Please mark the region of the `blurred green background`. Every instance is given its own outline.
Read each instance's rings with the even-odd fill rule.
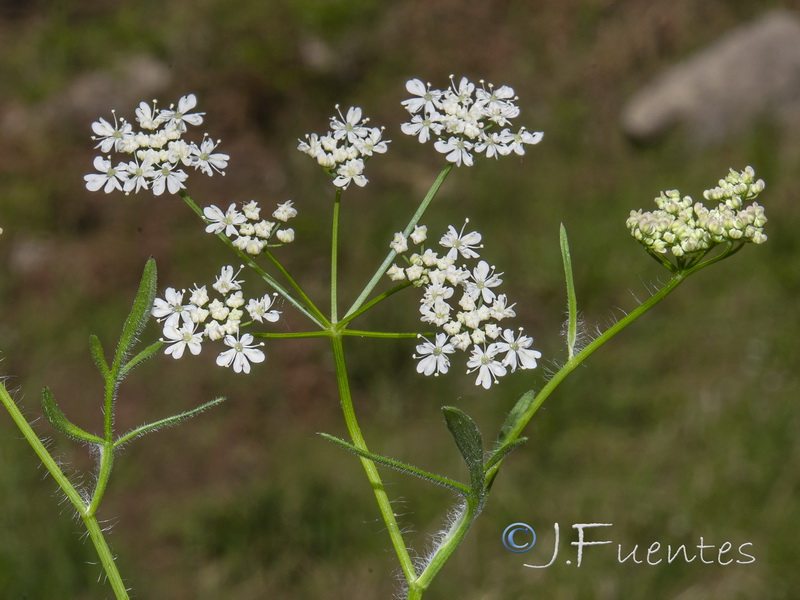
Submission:
[[[204,234],[196,217],[176,198],[91,194],[82,185],[93,156],[90,122],[114,109],[130,119],[137,102],[158,96],[164,104],[195,91],[207,116],[204,127],[232,157],[226,177],[190,179],[190,190],[199,204],[295,200],[297,242],[280,254],[315,298],[324,298],[331,185],[311,160],[295,151],[297,137],[324,129],[335,103],[359,105],[393,140],[390,153],[369,163],[367,189],[347,190],[343,216],[342,275],[344,288],[357,292],[442,165],[442,156],[399,133],[406,79],[417,76],[442,88],[451,73],[513,86],[520,97],[522,123],[546,137],[523,158],[488,161],[452,173],[425,221],[435,233],[468,217],[484,235],[486,258],[506,272],[506,289],[546,360],[537,373],[521,372],[484,394],[457,368],[447,378],[423,379],[414,373],[413,342],[352,341],[347,347],[357,409],[371,449],[459,478],[466,475],[438,408],[453,403],[473,415],[490,438],[521,391],[542,386],[549,368],[565,358],[560,332],[566,307],[558,243],[560,221],[570,234],[579,305],[588,331],[605,327],[667,276],[628,235],[623,222],[631,208],[648,208],[659,190],[677,188],[697,197],[728,171],[751,163],[765,180],[769,240],[691,279],[658,308],[606,346],[564,384],[532,422],[529,443],[507,461],[483,516],[425,597],[440,599],[789,599],[798,597],[797,542],[800,474],[798,345],[798,136],[765,118],[735,137],[698,147],[681,130],[646,148],[632,145],[619,129],[619,110],[626,99],[665,68],[773,7],[800,8],[798,1],[490,0],[470,3],[451,0],[293,0],[85,2],[3,0],[0,4],[0,222],[2,371],[25,413],[74,476],[90,486],[93,460],[83,447],[55,437],[37,407],[41,386],[49,385],[67,414],[87,429],[100,426],[101,384],[88,354],[88,335],[96,332],[108,349],[116,339],[147,257],[157,258],[161,288],[209,281],[228,259],[223,246]],[[156,358],[122,387],[117,418],[120,431],[227,395],[227,403],[181,426],[135,442],[119,457],[100,515],[111,529],[110,542],[137,599],[391,598],[398,570],[358,460],[321,440],[316,431],[345,435],[325,342],[304,340],[268,345],[268,361],[246,377],[213,366],[214,351],[182,359]],[[4,412],[0,416],[0,599],[109,599],[93,549],[50,480]],[[614,523],[594,538],[632,545],[752,543],[755,564],[617,564],[615,548],[587,549],[582,567],[564,564],[574,522]],[[452,497],[440,490],[386,471],[390,495],[417,551],[423,554]],[[412,328],[418,300],[409,293],[359,322],[359,327]],[[543,545],[526,555],[511,555],[499,542],[504,527],[518,520],[534,525]],[[522,567],[549,561],[554,522],[562,526],[562,560],[547,570]],[[285,310],[285,328],[299,330],[306,324]],[[159,337],[152,325],[145,342]]]

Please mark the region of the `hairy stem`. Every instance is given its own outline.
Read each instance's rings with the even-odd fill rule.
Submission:
[[[18,428],[30,445],[44,466],[81,516],[98,553],[100,559],[109,582],[118,600],[129,600],[129,596],[101,530],[93,513],[88,512],[89,508],[84,500],[57,464],[42,442],[30,426],[9,394],[5,386],[0,381],[0,399]]]

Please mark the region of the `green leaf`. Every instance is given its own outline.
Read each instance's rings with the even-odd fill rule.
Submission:
[[[129,361],[120,371],[119,377],[120,379],[127,375],[127,373],[147,360],[153,357],[163,346],[165,342],[159,341],[152,344],[146,348]]]
[[[196,408],[152,423],[143,425],[118,438],[114,443],[114,447],[119,447],[133,439],[158,430],[167,427],[173,426],[204,411],[225,401],[225,397],[219,397]]]
[[[501,447],[507,440],[508,435],[533,402],[536,396],[535,391],[531,390],[521,396],[506,418],[501,428],[498,438],[498,443]]]
[[[405,463],[361,449],[352,444],[334,436],[324,433],[318,433],[325,439],[341,446],[351,452],[380,464],[420,478],[438,485],[448,488],[463,496],[468,497],[472,495],[470,488],[456,481],[443,476],[428,472],[409,464]]]
[[[563,224],[560,225],[560,244],[564,267],[566,283],[568,303],[568,327],[567,332],[568,360],[572,359],[574,355],[574,349],[577,337],[577,306],[570,252],[568,242],[566,230]]]
[[[51,425],[57,430],[71,438],[81,441],[99,444],[103,444],[104,440],[84,430],[70,422],[58,406],[52,393],[48,387],[44,387],[42,391],[41,400],[41,404],[44,415]]]
[[[482,496],[484,491],[483,480],[483,441],[482,436],[475,422],[463,411],[453,406],[446,406],[442,408],[448,428],[467,465],[470,475],[472,491],[478,496]]]
[[[156,292],[157,278],[157,272],[155,260],[151,258],[146,263],[141,281],[131,310],[125,322],[113,363],[112,370],[118,381],[120,367],[127,357],[139,334],[145,326],[149,318]]]
[[[91,334],[89,340],[92,357],[96,365],[105,379],[109,378],[110,372],[100,340],[95,334]]]

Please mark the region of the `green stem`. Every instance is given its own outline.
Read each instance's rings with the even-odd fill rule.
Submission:
[[[90,516],[95,514],[103,497],[109,479],[113,464],[115,447],[113,442],[105,442],[99,449],[101,455],[96,484],[89,507],[86,510],[86,514]]]
[[[453,167],[453,163],[448,163],[439,174],[415,213],[402,233],[406,236],[410,235],[433,199],[438,192],[441,186]],[[364,289],[350,308],[345,315],[345,320],[359,309],[380,280],[396,256],[396,252],[392,249],[389,253]]]
[[[420,334],[416,332],[380,332],[364,330],[356,330],[347,329],[340,331],[343,336],[367,337],[372,338],[403,339],[410,339],[419,337]]]
[[[364,457],[360,457],[361,462],[374,493],[383,519],[399,561],[406,581],[413,582],[417,577],[414,567],[390,502],[374,462]],[[362,434],[356,417],[349,385],[341,336],[335,335],[331,339],[338,386],[344,418],[351,440],[356,447],[368,453],[368,448]]]
[[[116,595],[117,600],[130,600],[114,561],[94,514],[89,514],[87,504],[57,464],[17,407],[4,385],[0,381],[0,399],[16,425],[30,445],[40,460],[77,511],[81,516],[97,551],[109,582]]]
[[[357,310],[351,313],[345,318],[340,321],[340,325],[343,325],[351,321],[359,316],[390,296],[413,284],[407,281],[397,285],[389,290],[386,291],[377,296]]]
[[[447,562],[463,540],[475,520],[482,510],[484,502],[479,500],[471,499],[462,507],[462,511],[445,534],[439,546],[421,574],[414,581],[409,583],[407,600],[420,600],[424,592],[431,584],[435,577]]]
[[[331,248],[331,302],[330,321],[334,324],[338,322],[338,247],[339,219],[341,203],[342,188],[337,188],[334,203],[332,223]]]
[[[114,557],[104,537],[101,529],[94,515],[82,515],[82,518],[92,540],[110,584],[116,596],[117,600],[129,600],[128,592],[116,567]]]
[[[329,330],[320,330],[322,331],[299,332],[284,332],[280,333],[268,332],[252,332],[251,335],[261,338],[279,338],[283,339],[298,338],[329,337],[331,335]]]
[[[291,275],[288,272],[273,254],[269,251],[265,249],[264,253],[273,263],[299,295],[301,299],[309,308],[323,323],[327,322],[326,318]]]
[[[670,294],[687,276],[683,273],[678,273],[660,290],[608,329],[595,339],[565,364],[561,368],[548,382],[537,395],[529,407],[520,417],[504,439],[504,443],[512,442],[518,438],[533,416],[549,396],[571,372],[603,345],[616,335],[643,315]],[[485,480],[490,486],[503,461],[499,461],[487,471]]]

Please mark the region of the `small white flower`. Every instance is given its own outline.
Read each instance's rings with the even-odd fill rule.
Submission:
[[[442,94],[440,90],[431,89],[430,84],[425,84],[419,79],[415,78],[407,81],[405,87],[408,92],[417,97],[402,101],[401,103],[410,114],[415,114],[424,109],[426,113],[432,113],[438,106],[438,101]]]
[[[489,348],[485,349],[481,346],[474,346],[472,352],[471,356],[467,364],[469,374],[478,369],[478,376],[476,380],[476,385],[480,385],[486,389],[489,389],[493,383],[497,383],[499,377],[506,375],[507,370],[502,363],[494,358],[496,350],[493,343]]]
[[[137,193],[142,189],[148,189],[150,182],[156,175],[156,171],[153,166],[151,160],[148,156],[141,163],[133,162],[129,162],[126,169],[128,174],[128,178],[125,182],[123,190],[126,194],[132,192]]]
[[[285,228],[287,229],[282,229],[276,232],[276,236],[279,241],[283,243],[291,243],[295,238],[295,231],[291,228]]]
[[[197,100],[195,94],[190,94],[180,98],[177,110],[170,109],[161,111],[160,116],[161,121],[167,121],[169,126],[174,126],[180,131],[186,131],[186,123],[196,126],[202,124],[204,113],[200,113],[186,114],[197,105]]]
[[[224,231],[226,236],[231,237],[238,234],[237,226],[246,222],[246,217],[237,210],[235,203],[232,203],[224,214],[219,208],[214,205],[206,207],[203,212],[205,219],[209,222],[205,230],[208,233],[218,234]]]
[[[193,323],[184,323],[180,330],[173,326],[166,326],[163,332],[166,339],[161,341],[172,342],[165,350],[165,354],[170,354],[173,358],[177,359],[181,358],[187,346],[193,355],[198,355],[201,350],[202,334],[195,333],[196,325]]]
[[[455,352],[454,346],[448,342],[448,338],[446,334],[442,333],[437,333],[434,344],[422,336],[425,342],[416,346],[417,353],[413,357],[420,360],[416,368],[417,372],[427,376],[432,375],[438,376],[441,373],[447,373],[450,364],[447,355]]]
[[[150,314],[160,322],[165,320],[165,327],[177,328],[180,320],[183,319],[184,323],[191,320],[190,315],[182,304],[184,292],[168,287],[165,291],[165,299],[155,298]]]
[[[410,122],[401,124],[401,130],[404,134],[417,137],[420,143],[426,143],[430,138],[432,133],[438,136],[443,130],[443,126],[440,122],[433,121],[431,117],[424,117],[420,115],[414,115]]]
[[[462,162],[466,166],[473,166],[473,161],[471,151],[473,148],[473,143],[456,136],[452,136],[447,140],[437,140],[434,144],[434,148],[439,152],[446,155],[445,157],[447,161],[453,163],[457,166],[461,166]]]
[[[243,372],[250,373],[250,362],[259,363],[265,361],[265,353],[258,348],[264,344],[252,344],[254,337],[250,334],[243,334],[241,338],[230,335],[225,335],[224,343],[231,348],[223,352],[216,358],[217,365],[228,367],[233,366],[233,370],[237,373]]]
[[[481,260],[472,272],[472,280],[466,282],[466,292],[475,299],[482,297],[484,303],[491,303],[494,299],[496,295],[492,288],[496,287],[502,283],[499,274],[495,274],[494,269],[485,261]]]
[[[256,201],[252,200],[242,206],[243,213],[248,220],[258,221],[260,217],[260,207]]]
[[[474,251],[474,248],[483,248],[480,244],[482,237],[480,233],[476,231],[464,234],[464,228],[468,222],[467,220],[459,233],[452,225],[448,225],[448,231],[442,237],[439,243],[442,247],[449,248],[447,256],[452,260],[455,260],[459,254],[464,258],[470,259],[479,257],[478,253]]]
[[[406,277],[403,269],[399,267],[395,263],[387,270],[387,274],[392,281],[403,281]]]
[[[364,187],[368,181],[363,174],[364,168],[364,161],[361,159],[351,159],[341,165],[337,171],[337,176],[332,183],[337,186],[346,189],[352,181],[359,187]]]
[[[154,130],[164,121],[159,112],[155,107],[155,103],[153,107],[145,102],[141,102],[135,112],[137,121],[143,129]]]
[[[391,249],[395,252],[399,254],[404,252],[408,250],[407,238],[400,232],[394,234],[393,241],[389,245]]]
[[[234,273],[232,266],[224,266],[212,287],[220,293],[220,294],[225,295],[232,291],[240,290],[242,281],[233,279],[238,275],[239,272]]]
[[[277,209],[272,213],[272,216],[279,221],[286,222],[297,215],[297,210],[293,207],[293,203],[292,199],[278,205]]]
[[[275,301],[277,294],[271,295],[266,295],[259,299],[251,299],[246,308],[252,319],[261,322],[265,321],[272,322],[278,321],[280,316],[280,311],[272,309],[271,308]]]
[[[333,137],[338,140],[347,137],[347,141],[351,144],[358,142],[359,140],[369,134],[368,129],[361,125],[362,117],[362,109],[359,107],[350,107],[347,112],[347,116],[342,116],[340,111],[339,114],[341,120],[336,119],[335,117],[331,119],[331,128],[333,132]]]
[[[427,226],[423,225],[419,226],[416,226],[410,236],[411,239],[414,244],[422,244],[427,238]]]
[[[100,149],[101,152],[108,153],[113,149],[119,152],[125,141],[133,137],[132,126],[124,120],[117,121],[115,112],[114,115],[114,125],[112,126],[109,122],[102,118],[92,124],[92,129],[97,136],[92,138],[98,141],[95,147]]]
[[[167,163],[162,163],[160,169],[156,170],[156,175],[152,184],[152,191],[154,195],[160,195],[164,193],[165,189],[171,194],[175,194],[185,187],[183,183],[188,177],[186,173],[181,169],[175,169],[174,165]]]
[[[224,304],[230,308],[235,309],[240,307],[244,305],[245,301],[244,302],[243,292],[240,290],[233,293],[227,297]]]
[[[205,285],[200,287],[196,287],[191,290],[190,300],[189,298],[190,303],[198,307],[204,306],[209,300],[209,296]]]
[[[541,358],[541,352],[529,349],[533,342],[532,338],[521,333],[515,338],[514,332],[510,329],[505,329],[502,335],[502,341],[493,343],[498,353],[506,353],[502,363],[507,366],[514,372],[519,364],[520,369],[532,369],[537,367],[537,359]]]
[[[123,191],[123,186],[128,178],[127,165],[122,163],[113,168],[109,159],[105,159],[99,156],[93,160],[94,168],[101,172],[97,174],[90,174],[83,176],[86,183],[86,188],[91,191],[98,191],[101,187],[105,193],[111,193],[114,189]]]
[[[214,153],[213,151],[220,142],[220,140],[214,141],[206,137],[201,143],[199,148],[193,145],[193,151],[191,159],[191,165],[207,175],[212,176],[214,171],[224,175],[224,169],[227,167],[230,156],[223,153]]]
[[[218,321],[214,320],[210,322],[205,324],[204,334],[209,340],[214,341],[220,340],[224,337],[225,333],[224,329]]]
[[[517,316],[512,307],[515,305],[507,306],[507,296],[504,294],[500,294],[495,299],[491,307],[491,314],[492,318],[499,321],[505,318]]]

